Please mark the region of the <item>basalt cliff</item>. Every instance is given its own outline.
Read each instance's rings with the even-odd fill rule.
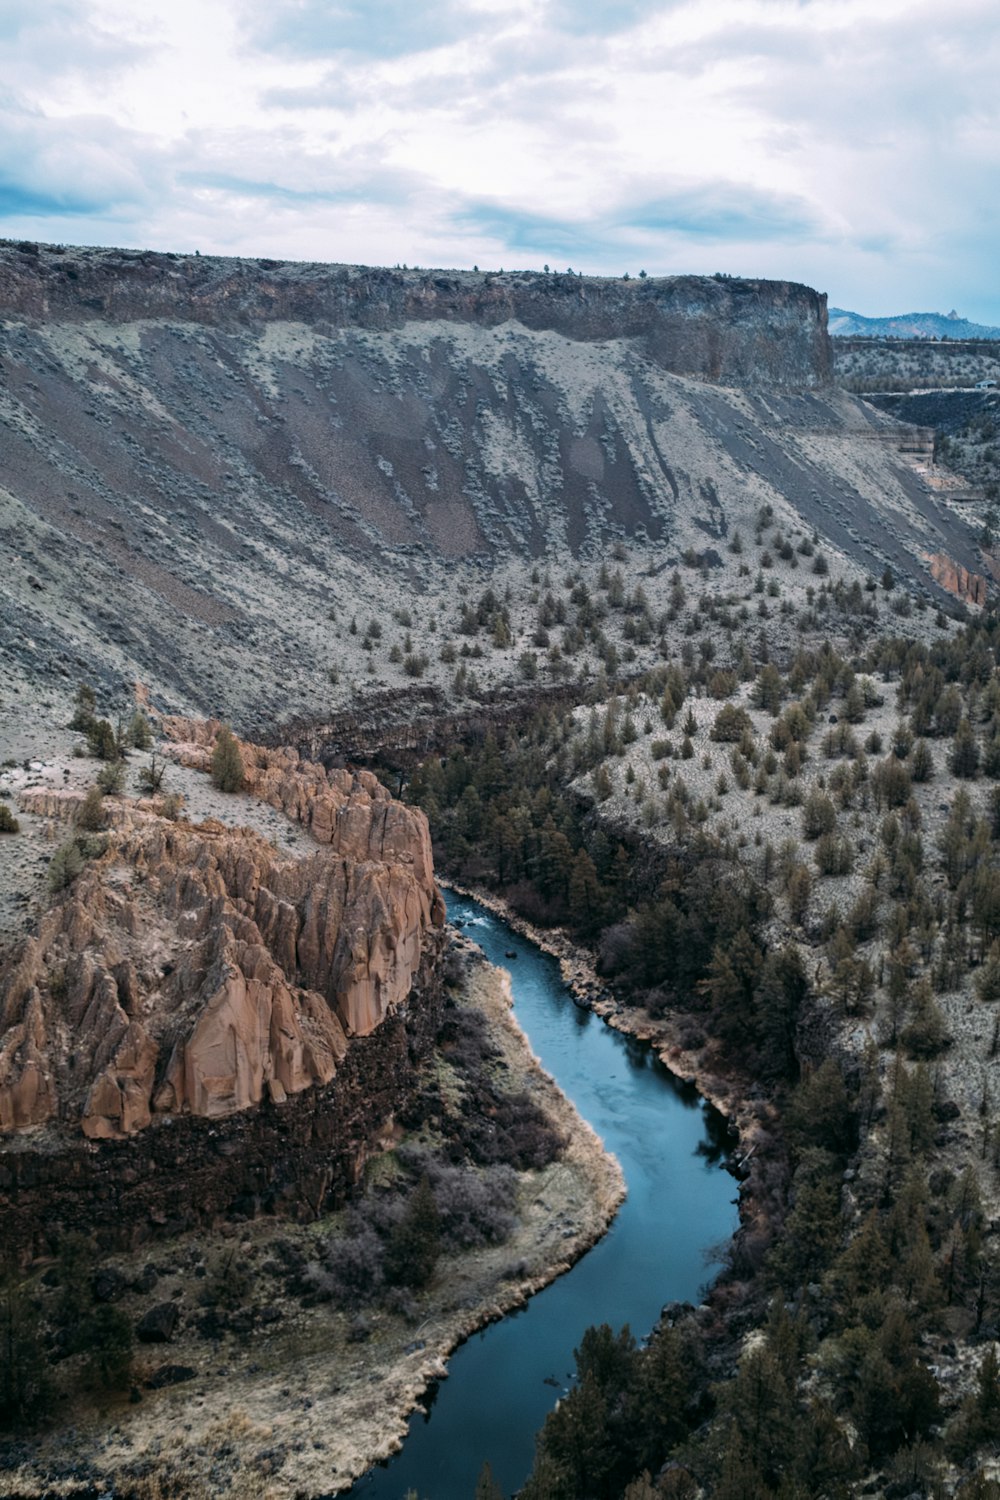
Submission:
[[[348,623],[385,622],[404,605],[424,631],[398,657],[426,655],[425,680],[442,679],[435,646],[455,628],[457,601],[493,582],[527,591],[533,570],[574,570],[625,547],[647,574],[652,605],[664,609],[670,570],[692,555],[710,572],[727,566],[727,545],[768,506],[788,529],[802,528],[854,577],[890,569],[915,592],[952,608],[925,559],[942,553],[968,573],[983,572],[970,527],[918,473],[898,421],[833,387],[824,296],[796,284],[712,277],[617,279],[560,274],[372,269],[6,243],[0,245],[0,506],[5,567],[0,578],[0,659],[27,700],[47,684],[91,678],[110,690],[141,676],[180,712],[224,712],[245,727],[294,714],[311,715],[404,685],[383,654],[363,655]],[[497,681],[517,681],[520,640],[495,661]]]
[[[248,799],[277,808],[310,831],[310,853],[289,856],[252,828],[170,820],[155,800],[107,799],[112,827],[92,848],[93,858],[30,935],[8,953],[0,979],[0,1223],[9,1243],[29,1252],[82,1217],[109,1243],[130,1243],[158,1224],[208,1221],[238,1205],[311,1213],[344,1195],[364,1161],[368,1147],[406,1098],[414,1063],[433,1039],[444,907],[435,883],[424,815],[401,805],[368,772],[325,771],[290,752],[242,745]],[[217,724],[168,722],[177,760],[206,769]],[[80,793],[24,792],[23,810],[69,823],[79,810]]]

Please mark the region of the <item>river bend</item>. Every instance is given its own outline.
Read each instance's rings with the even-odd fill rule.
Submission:
[[[558,962],[473,900],[447,893],[448,916],[481,946],[489,960],[511,972],[515,1013],[538,1058],[620,1162],[629,1194],[609,1232],[569,1271],[513,1313],[470,1338],[449,1360],[449,1377],[433,1391],[426,1414],[414,1413],[402,1452],[358,1482],[351,1500],[400,1500],[414,1490],[422,1500],[471,1500],[484,1458],[507,1497],[523,1484],[531,1467],[536,1431],[568,1382],[575,1347],[587,1325],[607,1322],[616,1330],[626,1321],[639,1339],[649,1333],[666,1301],[697,1299],[710,1274],[710,1248],[731,1236],[737,1227],[734,1181],[721,1167],[728,1146],[723,1119],[690,1088],[677,1082],[648,1046],[620,1034],[574,1003],[561,979]]]

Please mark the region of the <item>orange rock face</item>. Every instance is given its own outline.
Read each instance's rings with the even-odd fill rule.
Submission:
[[[936,582],[957,597],[969,603],[979,606],[985,605],[987,601],[987,582],[984,576],[971,572],[943,553],[927,555],[931,573]]]
[[[251,793],[296,816],[322,842],[305,858],[286,856],[254,832],[209,822],[191,828],[131,807],[103,853],[44,917],[38,933],[14,950],[0,979],[0,1130],[8,1132],[51,1122],[78,1125],[91,1139],[123,1137],[144,1129],[158,1115],[224,1116],[331,1081],[355,1036],[367,1035],[407,999],[430,928],[443,923],[443,904],[434,882],[426,820],[393,800],[369,773],[325,772],[294,755],[242,746]],[[178,754],[196,765],[210,756],[211,728],[178,746]]]

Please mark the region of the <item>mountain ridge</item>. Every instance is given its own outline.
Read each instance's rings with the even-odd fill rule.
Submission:
[[[830,307],[828,311],[830,337],[865,337],[919,339],[977,339],[1000,340],[1000,327],[975,323],[954,313],[917,312],[877,317],[867,317],[845,309]]]

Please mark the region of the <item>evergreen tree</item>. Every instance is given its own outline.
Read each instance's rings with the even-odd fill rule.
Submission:
[[[218,733],[211,757],[210,775],[213,785],[223,792],[232,793],[241,791],[244,785],[244,767],[238,742],[227,724],[223,724]]]
[[[49,1409],[53,1394],[45,1353],[39,1333],[35,1312],[23,1289],[9,1282],[0,1292],[0,1426],[21,1428],[42,1419]]]
[[[72,730],[87,733],[96,718],[96,695],[93,688],[87,684],[80,684],[75,695],[74,706],[74,713],[68,726]]]
[[[475,1500],[504,1500],[503,1493],[495,1478],[488,1459],[483,1465],[478,1478],[475,1490]]]
[[[133,1339],[131,1322],[121,1310],[107,1304],[99,1304],[93,1311],[85,1326],[83,1342],[88,1354],[88,1367],[96,1382],[105,1390],[121,1390],[129,1384],[132,1368]]]
[[[971,724],[967,718],[962,718],[956,730],[949,760],[950,768],[955,775],[967,779],[975,777],[979,768],[980,752]]]
[[[570,874],[568,900],[571,924],[585,941],[591,941],[597,936],[601,928],[603,917],[603,902],[601,889],[594,863],[585,849],[579,849],[575,855]]]
[[[402,1218],[390,1234],[385,1253],[385,1275],[390,1283],[420,1288],[427,1285],[433,1277],[441,1247],[440,1219],[430,1180],[424,1175],[411,1195]]]

